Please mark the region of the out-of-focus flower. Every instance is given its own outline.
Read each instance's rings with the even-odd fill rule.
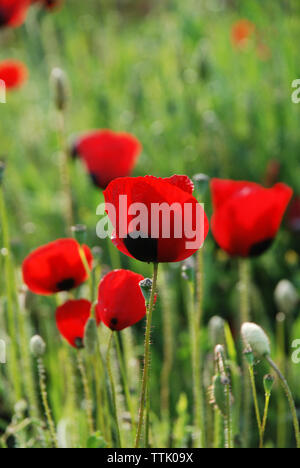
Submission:
[[[297,305],[299,301],[299,294],[294,286],[289,280],[283,279],[277,285],[274,294],[275,300],[279,311],[288,314],[292,313]]]
[[[80,246],[76,240],[67,238],[54,241],[33,251],[24,261],[22,268],[24,282],[32,292],[42,295],[49,295],[64,291],[68,291],[79,286],[88,279],[88,274],[82,260],[79,249],[82,248],[88,264],[91,270],[93,257],[89,248],[86,245]]]
[[[80,349],[84,347],[84,338],[86,325],[91,316],[92,303],[90,301],[83,299],[78,300],[70,300],[57,308],[56,315],[56,321],[57,327],[62,336],[66,339],[71,346]]]
[[[140,143],[133,135],[126,133],[117,133],[110,130],[98,130],[86,134],[77,138],[73,146],[72,153],[74,157],[79,156],[83,162],[94,184],[100,188],[105,189],[111,181],[117,178],[130,176],[132,172],[141,151],[142,147]]]
[[[231,35],[232,41],[234,46],[240,48],[242,48],[246,46],[250,38],[251,38],[255,31],[255,25],[250,21],[246,19],[242,19],[238,21],[232,26]]]
[[[286,219],[286,223],[288,227],[292,232],[299,233],[300,231],[300,196],[295,196],[292,200],[288,210],[287,213]]]
[[[250,182],[237,181],[217,179],[213,179],[211,183],[211,188],[213,201],[214,211],[211,223],[214,237],[218,245],[231,256],[248,257],[260,255],[268,249],[272,244],[280,227],[283,216],[289,202],[292,196],[292,189],[286,185],[281,183],[277,184],[272,188],[267,189],[257,184]]]
[[[28,71],[25,65],[21,62],[14,60],[6,60],[1,62],[0,63],[0,80],[4,81],[7,90],[10,90],[21,87],[27,79],[28,75]]]
[[[98,304],[96,308],[96,312],[97,322],[101,321],[112,330],[120,331],[135,324],[144,318],[146,314],[146,303],[140,287],[140,282],[144,280],[143,276],[126,270],[115,270],[104,277],[100,283],[98,294]]]
[[[30,5],[30,0],[0,0],[0,28],[8,26],[9,27],[18,27],[23,24],[26,18],[27,11]]]

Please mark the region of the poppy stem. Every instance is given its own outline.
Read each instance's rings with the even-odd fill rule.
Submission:
[[[250,280],[249,265],[248,260],[242,258],[239,262],[239,271],[240,281],[239,285],[240,289],[240,321],[239,326],[244,323],[249,322],[250,316],[250,294],[249,296]],[[243,366],[243,371],[244,383],[243,387],[244,409],[244,436],[245,446],[248,446],[250,430],[251,418],[251,388],[249,379],[248,366],[244,359]]]
[[[114,331],[112,331],[110,335],[110,336],[107,349],[106,362],[107,370],[110,382],[111,391],[112,403],[113,407],[116,426],[117,443],[118,447],[116,448],[122,448],[120,432],[119,424],[117,407],[116,392],[115,388],[114,379],[111,367],[110,356],[113,340]]]
[[[300,433],[299,424],[296,407],[295,404],[292,393],[286,380],[282,373],[275,363],[270,357],[271,356],[266,356],[266,359],[270,365],[274,370],[278,376],[281,382],[283,388],[285,392],[290,408],[293,420],[295,435],[297,446],[297,448],[300,448]]]
[[[248,368],[249,368],[249,372],[251,385],[253,396],[255,411],[258,428],[259,434],[260,443],[261,445],[262,435],[262,425],[259,407],[255,381],[254,370],[253,365],[249,365]]]
[[[135,448],[139,448],[142,430],[144,419],[144,413],[147,394],[147,388],[149,384],[149,371],[151,355],[150,350],[150,343],[151,333],[152,317],[154,308],[155,300],[155,296],[157,287],[158,271],[158,265],[156,262],[154,265],[154,270],[152,288],[151,295],[148,308],[146,330],[145,339],[144,362],[144,367],[141,392],[139,413],[139,417],[135,444]]]
[[[86,408],[87,413],[87,417],[90,434],[94,433],[93,409],[93,407],[92,401],[86,370],[81,351],[79,350],[77,353],[77,358],[78,368],[80,372],[84,391]]]
[[[269,405],[271,394],[272,393],[266,393],[265,396],[265,405],[263,418],[262,425],[261,433],[260,448],[263,448],[264,441],[264,437],[266,426],[268,415]]]
[[[133,436],[135,436],[136,430],[136,426],[135,415],[131,397],[128,382],[127,374],[124,361],[121,350],[119,334],[117,331],[114,335],[115,335],[115,341],[117,353],[123,384],[125,396],[129,412],[130,412],[131,417],[131,421]]]
[[[21,399],[22,395],[22,387],[20,378],[21,374],[19,366],[17,345],[18,341],[16,324],[15,320],[14,293],[15,278],[14,277],[14,268],[11,255],[11,251],[9,231],[6,207],[4,198],[2,182],[0,184],[0,214],[2,233],[2,240],[4,256],[4,275],[7,303],[7,321],[8,333],[11,341],[10,348],[10,358],[8,361],[8,367],[13,385],[15,402]]]
[[[55,425],[52,416],[48,401],[48,398],[46,384],[46,377],[45,370],[42,358],[38,358],[37,360],[40,390],[44,409],[47,420],[51,438],[55,448],[59,448],[56,434]]]
[[[280,368],[284,369],[286,368],[285,357],[285,352],[286,346],[285,339],[286,317],[283,313],[278,313],[276,317],[276,348],[277,352],[276,355],[276,359]],[[285,447],[286,441],[287,431],[287,427],[286,418],[281,419],[283,420],[277,422],[277,447]],[[287,411],[285,398],[282,392],[277,392],[277,408],[278,414],[286,414],[286,410]]]

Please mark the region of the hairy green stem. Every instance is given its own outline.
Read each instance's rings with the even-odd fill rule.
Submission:
[[[78,368],[80,372],[81,377],[84,391],[85,398],[85,402],[87,414],[87,418],[90,434],[94,433],[93,409],[93,407],[89,384],[86,371],[85,366],[82,355],[80,349],[77,353],[77,358]]]
[[[265,396],[265,403],[263,419],[262,424],[261,432],[260,447],[262,450],[264,443],[264,437],[266,426],[268,416],[268,412],[270,399],[271,394],[270,393],[266,393]]]
[[[253,396],[255,411],[256,418],[258,427],[259,435],[260,442],[261,442],[262,436],[262,425],[259,407],[257,393],[255,379],[253,365],[249,365],[249,372],[251,385]]]
[[[47,391],[46,384],[45,370],[42,358],[38,358],[40,359],[37,359],[38,367],[39,382],[41,395],[44,409],[51,437],[53,443],[55,448],[58,448],[57,436],[56,435],[55,425],[52,416],[48,401]]]
[[[116,426],[117,443],[118,447],[116,448],[122,448],[121,438],[119,424],[117,406],[116,393],[113,375],[111,367],[110,356],[113,341],[113,337],[114,331],[112,331],[110,335],[108,346],[107,350],[106,361],[107,370],[110,382],[112,401],[113,408]]]

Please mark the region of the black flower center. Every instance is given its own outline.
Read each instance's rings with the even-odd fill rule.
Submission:
[[[118,319],[116,318],[112,318],[110,321],[110,326],[111,330],[115,330],[118,323]]]
[[[0,9],[0,27],[4,26],[7,22],[7,17],[4,11]]]
[[[69,291],[74,288],[76,283],[74,279],[72,278],[67,278],[57,283],[56,287],[58,291]]]
[[[139,238],[135,239],[129,236],[123,240],[124,243],[129,253],[135,258],[140,261],[150,263],[158,263],[158,239],[137,237]]]
[[[74,342],[77,349],[83,349],[84,347],[83,341],[82,338],[78,337],[76,338],[75,338]]]
[[[262,241],[251,246],[249,253],[249,256],[254,257],[260,256],[262,254],[271,247],[272,244],[274,240],[275,239],[271,238]]]
[[[99,187],[99,183],[97,175],[93,173],[90,173],[90,177],[92,182],[95,186]]]

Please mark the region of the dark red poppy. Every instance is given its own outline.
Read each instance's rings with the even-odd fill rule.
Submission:
[[[32,292],[42,295],[49,295],[63,291],[68,291],[78,286],[87,280],[88,276],[80,255],[80,246],[76,240],[69,238],[57,240],[41,247],[34,251],[24,260],[22,268],[24,282]],[[88,246],[82,245],[89,267],[92,268],[92,254]]]
[[[242,19],[238,21],[232,26],[231,34],[233,45],[240,48],[245,46],[253,34],[255,30],[255,26],[253,23],[246,19]]]
[[[28,72],[26,66],[21,62],[13,60],[7,60],[0,62],[0,80],[4,81],[7,91],[22,86],[26,80],[28,76]]]
[[[116,178],[129,176],[132,172],[142,148],[140,143],[133,135],[126,133],[116,133],[110,130],[100,130],[91,132],[78,138],[73,147],[73,157],[79,156],[85,165],[94,184],[104,190],[110,182]]]
[[[286,223],[288,227],[292,232],[299,233],[300,231],[300,196],[295,196],[292,201],[289,207],[286,218]]]
[[[20,26],[25,21],[28,8],[30,5],[30,0],[0,0],[0,28],[5,26],[16,27]]]
[[[131,326],[135,324],[144,318],[146,314],[146,307],[145,300],[140,288],[139,283],[144,280],[143,276],[126,270],[115,270],[104,277],[100,283],[98,293],[98,303],[96,309],[96,317],[98,322],[102,321],[104,324],[112,330],[119,331]]]
[[[272,188],[265,188],[255,183],[216,179],[211,180],[211,187],[214,210],[213,216],[211,222],[213,235],[218,245],[230,255],[243,257],[256,256],[260,255],[271,246],[280,227],[283,216],[292,195],[292,189],[281,183],[277,184]]]
[[[56,309],[56,321],[57,327],[62,336],[68,341],[70,345],[78,349],[83,348],[84,346],[84,337],[86,324],[91,316],[92,303],[90,301],[83,299],[78,300],[70,300]]]
[[[115,229],[112,240],[118,249],[125,254],[144,262],[178,262],[184,260],[194,254],[202,245],[208,233],[209,225],[204,209],[192,195],[194,187],[190,179],[186,176],[175,176],[164,179],[151,176],[117,179],[110,184],[104,193],[107,213]],[[136,222],[137,213],[142,214],[144,223]],[[143,213],[138,207],[136,214],[129,210],[136,211],[137,204],[142,205]],[[127,207],[123,207],[123,199],[126,195]],[[115,220],[111,208],[115,207],[116,215]],[[158,213],[158,206],[167,211]]]

